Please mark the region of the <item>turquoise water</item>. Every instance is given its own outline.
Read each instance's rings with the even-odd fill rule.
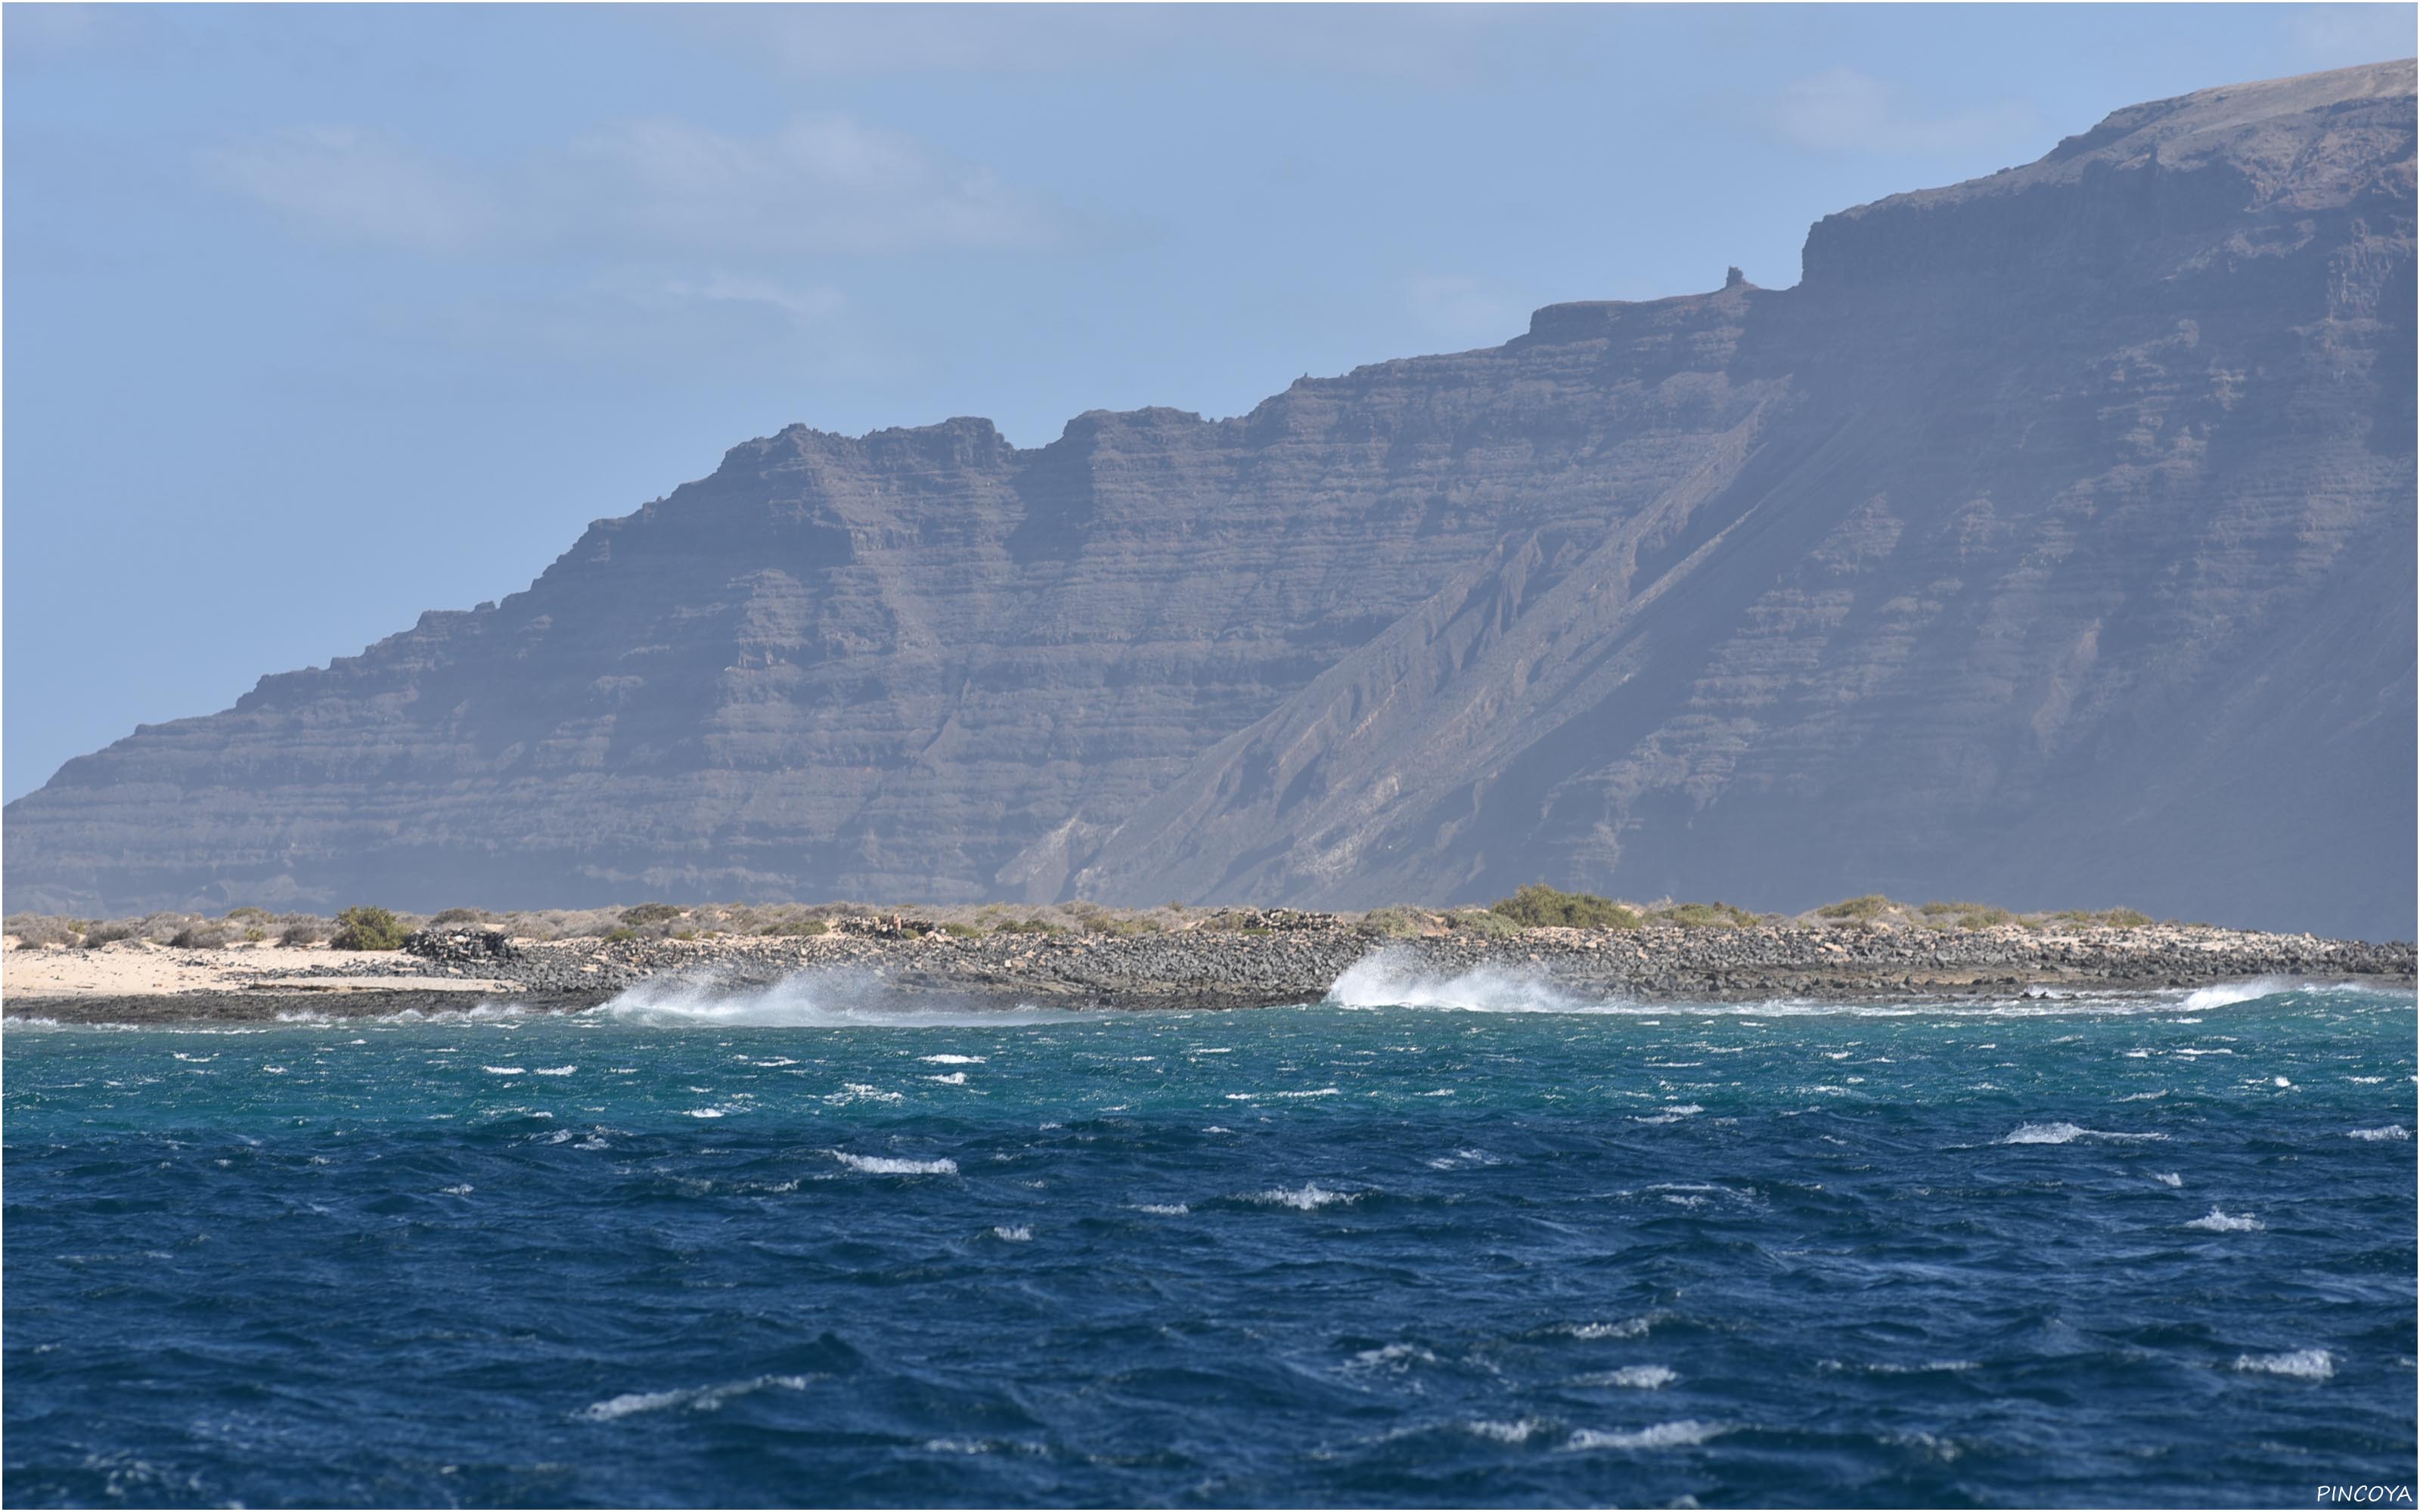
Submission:
[[[685,991],[571,1018],[302,1023],[235,1030],[10,1028],[6,1036],[6,1499],[11,1504],[2309,1504],[2318,1484],[2411,1483],[2414,1458],[2414,1011],[2411,996],[2271,985],[2139,1000],[1939,1008],[1589,1009],[1512,978],[1427,983],[1364,972],[1331,1005],[1223,1013],[905,1012],[872,982],[826,979],[741,999]]]

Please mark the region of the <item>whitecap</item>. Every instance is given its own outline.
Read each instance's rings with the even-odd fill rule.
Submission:
[[[1362,1194],[1339,1192],[1306,1183],[1301,1189],[1275,1188],[1249,1195],[1248,1200],[1309,1211],[1333,1204],[1356,1202]]]
[[[1415,1364],[1435,1364],[1436,1358],[1433,1352],[1423,1347],[1408,1343],[1397,1342],[1372,1350],[1360,1351],[1353,1356],[1349,1365],[1363,1368],[1387,1368],[1401,1372]]]
[[[834,1149],[828,1152],[844,1165],[853,1169],[870,1174],[918,1175],[931,1174],[956,1175],[959,1167],[954,1160],[943,1158],[923,1161],[888,1157],[860,1155]]]
[[[1635,1431],[1605,1431],[1583,1429],[1573,1434],[1565,1447],[1575,1451],[1604,1449],[1637,1449],[1697,1446],[1729,1430],[1722,1426],[1691,1419],[1664,1423]]]
[[[1465,1430],[1477,1436],[1507,1443],[1522,1443],[1537,1434],[1549,1430],[1551,1425],[1542,1419],[1526,1418],[1514,1421],[1479,1419],[1465,1422],[1462,1426]]]
[[[518,1066],[502,1066],[483,1065],[482,1069],[486,1073],[499,1075],[517,1075],[525,1073],[525,1069]]]
[[[2398,1123],[2374,1128],[2354,1129],[2348,1132],[2349,1137],[2366,1141],[2402,1141],[2411,1139],[2410,1130]]]
[[[1677,1373],[1670,1368],[1660,1365],[1636,1365],[1578,1378],[1575,1383],[1586,1385],[1606,1385],[1631,1389],[1650,1390],[1662,1388],[1677,1379]]]
[[[2215,1232],[2235,1232],[2257,1230],[2264,1227],[2255,1215],[2248,1213],[2229,1215],[2214,1205],[2210,1212],[2201,1218],[2190,1221],[2183,1227]]]
[[[2153,1180],[2172,1188],[2181,1187],[2181,1177],[2178,1173],[2170,1172],[2168,1173],[2154,1173]]]
[[[575,1073],[578,1069],[577,1065],[566,1065],[554,1068],[535,1068],[531,1073],[545,1076],[567,1076]]]
[[[704,1412],[717,1410],[727,1399],[771,1387],[803,1391],[808,1383],[804,1376],[765,1376],[728,1384],[647,1393],[628,1393],[592,1404],[577,1415],[591,1421],[609,1421],[635,1413],[679,1407]]]
[[[939,1084],[954,1086],[965,1086],[968,1080],[967,1074],[964,1071],[943,1074],[934,1074],[926,1076],[925,1080]]]
[[[1591,1322],[1558,1325],[1551,1331],[1582,1340],[1638,1337],[1648,1333],[1652,1323],[1650,1319],[1640,1318],[1612,1322]]]
[[[2335,1373],[2332,1352],[2322,1349],[2306,1349],[2271,1355],[2240,1354],[2233,1366],[2240,1371],[2269,1373],[2313,1381],[2327,1380]]]
[[[918,1057],[922,1062],[934,1064],[954,1065],[982,1064],[985,1062],[985,1057],[949,1053],[937,1053]]]
[[[989,1231],[994,1238],[1005,1242],[1030,1242],[1033,1237],[1030,1226],[995,1226]]]
[[[1144,1203],[1136,1205],[1137,1211],[1151,1214],[1164,1216],[1184,1216],[1189,1214],[1189,1207],[1182,1202],[1170,1204]]]
[[[2124,1140],[2164,1140],[2168,1136],[2156,1133],[2132,1133],[2089,1130],[2071,1122],[2059,1121],[2047,1123],[2025,1123],[2000,1140],[2003,1145],[2063,1145],[2081,1138]]]

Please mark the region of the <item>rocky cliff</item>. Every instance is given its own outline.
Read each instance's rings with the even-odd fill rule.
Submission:
[[[589,531],[526,591],[476,611],[442,613],[330,667],[269,677],[228,712],[140,729],[5,810],[8,905],[98,912],[217,902],[569,904],[647,897],[1259,901],[1339,905],[1490,898],[1525,880],[1793,907],[1853,891],[2139,906],[2159,914],[2408,937],[2414,906],[2414,66],[2407,61],[2201,93],[2122,111],[2029,166],[1829,216],[1811,231],[1797,287],[1549,307],[1502,347],[1382,363],[1294,388],[1224,422],[1164,409],[1082,415],[1050,446],[1018,451],[980,419],[846,439],[799,427],[734,449],[712,476]]]

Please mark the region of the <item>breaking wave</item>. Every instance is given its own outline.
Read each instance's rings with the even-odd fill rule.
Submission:
[[[1484,1012],[1586,1012],[1590,1008],[1550,986],[1540,974],[1483,966],[1444,977],[1425,971],[1398,952],[1380,949],[1348,968],[1327,992],[1328,1002],[1347,1009],[1395,1007],[1459,1010]]]
[[[863,1027],[1006,1026],[1064,1022],[1075,1014],[1024,1006],[993,1009],[923,996],[884,983],[877,973],[860,969],[818,968],[803,971],[768,985],[737,985],[698,973],[669,974],[644,980],[587,1012],[597,1016],[652,1026]]]
[[[956,1175],[959,1168],[954,1161],[946,1157],[927,1160],[860,1155],[839,1150],[830,1150],[830,1154],[843,1165],[852,1169],[870,1174],[908,1175]]]
[[[2330,1351],[2323,1349],[2306,1349],[2270,1355],[2242,1354],[2234,1361],[2234,1368],[2241,1371],[2274,1374],[2313,1381],[2329,1379],[2334,1373],[2334,1360]]]

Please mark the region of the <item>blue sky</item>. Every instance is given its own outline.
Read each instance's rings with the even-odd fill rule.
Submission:
[[[1018,445],[1044,445],[1081,410],[1157,404],[1233,415],[1304,374],[1505,340],[1539,303],[1709,289],[1734,262],[1766,286],[1793,284],[1806,226],[1831,209],[2031,160],[2118,106],[2218,84],[2412,54],[2415,7],[64,7],[14,4],[0,14],[5,70],[5,693],[0,784],[11,798],[136,725],[224,708],[262,675],[349,655],[433,608],[461,608],[520,589],[594,517],[621,514],[713,469],[727,447],[797,421],[845,432],[986,414]]]

